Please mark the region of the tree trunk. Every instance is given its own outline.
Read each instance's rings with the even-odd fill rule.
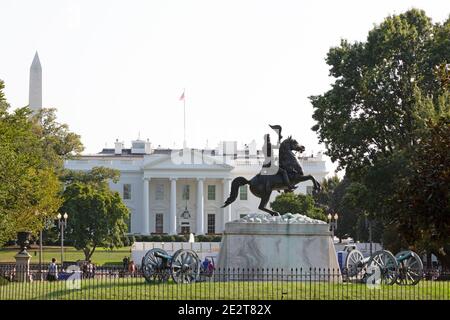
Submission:
[[[429,251],[427,251],[426,254],[426,267],[427,269],[431,269],[432,267],[432,253]]]
[[[83,252],[85,256],[85,261],[88,261],[90,257],[91,256],[90,251],[88,248],[84,248],[83,251]]]
[[[95,244],[91,250],[87,249],[89,248],[84,248],[83,250],[85,257],[85,261],[89,261],[91,258],[96,248],[96,246]]]

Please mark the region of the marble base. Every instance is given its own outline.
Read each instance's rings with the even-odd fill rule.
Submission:
[[[16,269],[15,276],[14,280],[20,282],[26,282],[31,281],[30,272],[30,262],[31,256],[28,252],[24,251],[19,253],[14,256],[16,261]]]
[[[260,278],[261,274],[252,276],[252,270],[264,270],[262,274],[266,276],[267,270],[279,273],[283,272],[282,278],[301,280],[321,280],[327,278],[331,272],[335,275],[336,280],[340,280],[340,272],[333,241],[329,229],[329,225],[322,221],[316,220],[300,215],[287,214],[280,217],[275,217],[262,213],[248,215],[243,219],[227,223],[222,240],[218,263],[218,269],[226,270],[225,274],[233,274],[227,270],[242,270],[238,272],[246,273],[246,278]],[[228,279],[236,278],[228,275]]]

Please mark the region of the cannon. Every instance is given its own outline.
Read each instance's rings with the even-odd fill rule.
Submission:
[[[367,270],[371,267],[378,267],[380,271],[382,284],[391,285],[395,283],[402,285],[415,285],[421,280],[423,273],[423,265],[419,256],[414,252],[409,250],[401,252],[394,256],[390,251],[384,250],[377,251],[370,256],[365,258],[361,252],[355,248],[349,251],[345,260],[345,270],[344,274],[348,281],[357,280],[364,280],[368,277]]]
[[[167,281],[171,276],[175,283],[191,283],[198,280],[200,273],[200,260],[197,254],[193,250],[182,249],[178,250],[171,256],[164,250],[159,248],[155,248],[148,251],[143,258],[142,261],[141,267],[143,275],[146,281],[150,283]]]
[[[415,285],[422,279],[423,273],[423,264],[421,258],[415,252],[408,250],[402,251],[396,254],[396,259],[399,265],[399,269],[398,276],[395,282],[400,285]]]

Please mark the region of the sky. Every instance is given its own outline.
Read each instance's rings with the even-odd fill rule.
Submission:
[[[80,134],[87,153],[97,153],[105,146],[113,147],[115,139],[124,140],[126,148],[134,138],[149,139],[155,147],[181,147],[183,143],[183,102],[178,99],[186,88],[186,135],[188,146],[197,148],[214,147],[222,140],[237,140],[240,147],[254,139],[260,148],[265,133],[272,132],[267,124],[281,124],[285,135],[290,134],[306,147],[307,153],[326,150],[311,128],[314,124],[309,96],[323,93],[329,89],[331,80],[325,58],[330,47],[339,45],[341,39],[364,41],[370,29],[388,15],[401,13],[413,7],[422,9],[436,22],[443,22],[450,14],[450,2],[441,0],[316,1],[260,0],[130,0],[126,1],[24,0],[1,0],[0,5],[0,79],[5,81],[7,99],[14,109],[28,104],[29,68],[36,50],[39,54],[43,70],[43,106],[57,108],[58,121],[68,124],[71,130]]]

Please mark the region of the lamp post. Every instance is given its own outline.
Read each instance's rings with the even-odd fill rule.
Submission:
[[[372,222],[367,213],[365,219],[366,228],[368,228],[369,236],[370,250],[370,254],[371,256],[373,251],[372,242]]]
[[[68,214],[66,213],[65,212],[62,216],[59,212],[57,216],[58,222],[58,226],[60,230],[61,236],[61,268],[63,267],[64,251],[64,228],[66,228],[67,224]]]
[[[42,231],[42,227],[41,230],[39,232],[39,275],[41,280],[43,280],[42,267],[43,248],[42,242],[43,236]],[[37,210],[35,210],[35,215],[38,216],[39,216],[39,211]]]
[[[333,216],[330,212],[327,217],[328,221],[330,225],[330,229],[328,229],[332,232],[332,236],[334,240],[334,233],[337,228],[337,222],[339,217],[337,213],[336,212]]]
[[[187,199],[186,201],[186,205],[184,210],[181,214],[181,218],[184,220],[187,220],[191,218],[191,216],[187,207]],[[181,222],[181,232],[184,234],[190,232],[189,227],[189,222]],[[189,228],[182,228],[186,226]]]

